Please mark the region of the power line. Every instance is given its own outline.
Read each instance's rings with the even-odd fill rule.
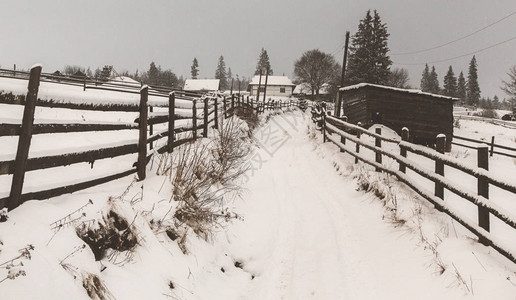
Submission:
[[[516,40],[516,36],[514,36],[514,37],[490,46],[471,52],[457,56],[445,59],[438,60],[425,62],[423,63],[395,63],[393,64],[402,65],[422,65],[426,64],[439,63],[448,61],[464,57],[476,54],[484,51],[498,46],[504,44],[513,40]]]
[[[397,56],[421,53],[440,48],[448,45],[462,40],[474,35],[494,25],[495,25],[516,14],[516,10],[508,15],[496,21],[469,34],[458,38],[440,45],[425,49],[407,52],[393,53],[392,56]]]
[[[333,56],[337,55],[336,54],[341,52],[342,51],[345,44],[345,42],[343,42],[330,54]]]

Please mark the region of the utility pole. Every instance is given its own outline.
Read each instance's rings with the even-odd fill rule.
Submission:
[[[265,103],[266,97],[267,85],[268,81],[269,71],[268,67],[266,71],[265,84],[264,89],[263,100]]]
[[[344,52],[341,77],[340,86],[340,87],[344,87],[345,81],[345,75],[347,60],[348,48],[350,32],[346,30],[346,36],[345,41]],[[342,105],[342,100],[340,96],[340,92],[338,91],[337,91],[334,115],[338,117],[340,116]]]
[[[259,82],[257,91],[256,100],[259,101],[260,91],[261,86],[262,70],[260,70],[259,78]]]

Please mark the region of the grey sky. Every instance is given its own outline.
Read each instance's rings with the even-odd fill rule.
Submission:
[[[94,68],[108,64],[113,65],[117,71],[146,71],[153,60],[164,69],[171,69],[178,75],[189,76],[191,62],[195,56],[199,60],[201,78],[213,78],[218,56],[223,55],[234,75],[252,76],[260,50],[263,46],[269,54],[274,74],[292,76],[294,62],[305,51],[316,48],[332,54],[341,62],[345,31],[356,32],[359,20],[363,18],[367,9],[377,9],[383,21],[387,23],[391,53],[423,49],[438,45],[468,34],[505,16],[516,10],[516,0],[447,0],[402,0],[398,1],[384,0],[357,1],[343,0],[294,1],[290,0],[152,0],[145,1],[127,0],[90,0],[86,1],[66,0],[29,1],[25,0],[1,0],[0,5],[0,66],[10,68],[16,63],[19,68],[29,68],[33,63],[41,62],[45,71],[51,72],[68,64]],[[391,56],[395,66],[409,69],[412,85],[417,88],[424,65],[402,65],[398,63],[422,63],[456,56],[489,46],[516,36],[516,14],[504,21],[467,39],[443,48],[415,55]],[[480,86],[483,96],[505,96],[499,88],[510,67],[516,64],[516,39],[507,43],[477,54]],[[470,56],[435,64],[441,83],[450,63],[457,75],[462,69],[466,76]]]

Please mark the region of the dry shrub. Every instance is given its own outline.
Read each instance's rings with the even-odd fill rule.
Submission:
[[[224,204],[227,200],[241,191],[239,180],[246,171],[246,161],[251,148],[249,141],[248,127],[243,125],[237,118],[231,118],[226,120],[210,141],[206,139],[185,144],[175,150],[170,154],[164,154],[158,161],[158,174],[168,176],[172,185],[172,198],[178,203],[174,212],[169,215],[173,217],[173,223],[175,232],[170,239],[180,237],[183,243],[189,227],[198,235],[206,239],[211,235],[214,226],[221,224],[219,221],[235,217],[236,215],[224,209]],[[164,223],[167,227],[167,236],[170,231],[170,222],[162,218],[159,223],[160,228]]]
[[[77,234],[91,249],[94,254],[96,260],[99,261],[105,257],[108,249],[112,249],[119,252],[130,251],[134,249],[138,243],[137,235],[135,233],[134,227],[130,224],[121,216],[111,209],[108,214],[104,216],[102,221],[96,221],[92,223],[83,223],[78,227],[76,229]]]
[[[108,300],[115,299],[114,297],[105,285],[97,275],[89,273],[86,273],[82,280],[82,284],[91,299],[98,300]]]

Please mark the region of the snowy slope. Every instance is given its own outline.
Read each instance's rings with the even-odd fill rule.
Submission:
[[[462,299],[513,299],[516,294],[516,267],[495,252],[471,239],[465,230],[394,181],[378,177],[362,166],[354,167],[351,157],[341,153],[330,143],[321,145],[320,134],[314,131],[307,115],[295,112],[272,118],[254,132],[256,150],[250,160],[251,169],[247,174],[246,191],[225,207],[241,216],[217,228],[214,237],[206,241],[190,233],[185,242],[188,252],[184,254],[177,241],[172,241],[162,229],[151,228],[149,221],[165,218],[168,209],[174,209],[168,178],[151,171],[144,182],[136,182],[130,177],[72,194],[44,201],[29,201],[8,214],[9,220],[0,224],[0,292],[2,299],[89,299],[81,280],[89,274],[95,274],[101,280],[112,299]],[[134,251],[119,252],[96,263],[92,252],[76,235],[74,226],[106,215],[111,209],[133,223],[139,239]],[[355,177],[365,172],[397,196],[397,204],[376,198],[375,193],[358,190]],[[397,224],[391,215],[393,206],[407,222]],[[33,245],[29,256],[23,256],[11,262],[28,245]],[[439,270],[440,263],[446,267],[442,274]],[[8,274],[20,276],[8,279]],[[125,158],[124,165],[133,158]],[[156,161],[148,166],[156,167]]]

